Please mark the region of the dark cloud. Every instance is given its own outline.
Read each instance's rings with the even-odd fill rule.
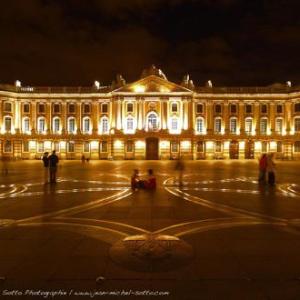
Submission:
[[[75,0],[58,1],[48,0],[12,0],[2,6],[0,18],[0,35],[1,39],[0,56],[0,82],[12,82],[17,78],[30,84],[47,85],[88,85],[96,79],[108,84],[114,79],[115,74],[120,72],[129,82],[138,79],[142,69],[154,63],[164,70],[170,80],[179,81],[185,73],[190,73],[196,84],[202,84],[208,79],[212,79],[219,85],[263,85],[278,81],[291,80],[300,83],[298,71],[300,64],[298,57],[300,50],[300,20],[297,15],[300,7],[298,1],[288,0],[284,1],[258,0],[247,1],[237,0],[205,0],[201,1],[191,0],[129,0],[91,1]]]

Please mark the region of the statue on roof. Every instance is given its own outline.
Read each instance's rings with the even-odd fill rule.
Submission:
[[[181,85],[192,90],[195,88],[193,81],[192,79],[191,81],[189,74],[186,74],[186,76],[185,74],[181,83]]]
[[[154,66],[153,64],[150,68],[146,69],[144,69],[142,73],[141,78],[144,78],[151,75],[154,75],[164,79],[167,80],[167,78],[165,74],[163,73],[161,69],[156,68],[155,64]]]

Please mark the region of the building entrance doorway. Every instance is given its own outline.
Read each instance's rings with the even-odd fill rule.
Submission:
[[[245,159],[253,159],[254,157],[254,142],[250,140],[246,142],[245,145]]]
[[[229,151],[230,159],[238,159],[239,157],[239,145],[238,141],[233,140],[233,141],[230,142],[230,147]]]
[[[158,160],[159,158],[159,142],[158,138],[147,138],[146,141],[146,159],[149,160]]]

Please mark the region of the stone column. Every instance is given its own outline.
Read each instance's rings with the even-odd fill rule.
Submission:
[[[291,101],[286,101],[284,107],[284,117],[286,129],[287,136],[288,135],[292,132],[291,131],[293,132],[294,128],[293,120],[292,119],[292,105]]]
[[[260,107],[259,102],[256,101],[254,104],[254,108],[252,109],[254,109],[253,120],[253,127],[254,125],[256,135],[260,134]]]
[[[20,105],[20,100],[15,100],[15,109],[14,113],[15,119],[15,125],[14,123],[15,132],[18,133],[20,132],[20,125],[21,121],[20,123],[21,118]]]
[[[238,121],[240,130],[240,134],[244,134],[245,128],[245,105],[243,101],[240,101],[238,105],[239,106],[238,109]]]
[[[137,107],[138,123],[138,129],[141,130],[143,129],[143,112],[142,101],[139,97],[139,100],[137,102]]]
[[[117,120],[116,118],[117,122],[117,126],[116,126],[118,130],[121,130],[122,128],[122,115],[121,117],[122,112],[121,105],[121,101],[119,100],[117,100],[117,110],[116,108]]]
[[[268,116],[269,114],[268,122],[269,124],[268,125],[270,129],[271,134],[274,135],[275,133],[275,103],[273,102],[271,102],[269,106],[269,111]]]
[[[224,105],[223,110],[224,108],[223,117],[223,125],[222,123],[223,129],[225,134],[228,134],[229,132],[229,106],[228,101],[227,99],[224,103]]]

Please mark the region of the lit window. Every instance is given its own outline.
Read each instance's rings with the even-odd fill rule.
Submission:
[[[230,133],[232,134],[236,134],[237,132],[237,119],[235,118],[231,118],[230,121]]]
[[[29,113],[30,111],[30,105],[27,103],[26,102],[23,106],[23,112],[25,113]]]
[[[4,111],[7,112],[12,112],[12,104],[8,102],[5,102],[4,105]]]
[[[88,118],[84,118],[83,121],[83,132],[85,133],[89,133],[90,131],[90,119]]]
[[[204,119],[202,118],[197,118],[196,123],[196,130],[198,133],[203,134],[204,132]]]
[[[38,144],[37,151],[41,153],[44,152],[44,142],[43,141],[39,141]]]
[[[43,118],[39,118],[38,121],[38,131],[39,133],[43,133],[45,130],[45,119]]]
[[[157,115],[153,113],[151,113],[150,115],[149,113],[148,120],[148,128],[151,132],[151,130],[156,130],[158,126]]]
[[[296,103],[295,106],[295,112],[300,112],[300,103]]]
[[[245,133],[247,134],[251,134],[252,132],[252,120],[251,118],[247,118],[246,120],[245,118]]]
[[[295,132],[300,132],[300,118],[295,118],[294,121],[294,126]]]
[[[12,142],[7,140],[6,140],[4,144],[4,152],[12,152]]]
[[[87,141],[88,142],[84,142],[84,152],[90,152],[90,143]]]
[[[294,152],[300,152],[300,141],[296,141],[294,144]]]
[[[101,144],[101,152],[107,152],[108,148],[108,144],[107,141],[102,141]]]
[[[216,133],[221,133],[222,123],[222,122],[221,118],[215,118],[214,131]]]
[[[129,140],[131,141],[127,141],[126,146],[126,152],[133,152],[133,148],[134,146],[133,141]]]
[[[72,152],[70,153],[74,152],[75,145],[74,142],[68,142],[67,145],[68,152]]]
[[[108,104],[104,103],[101,105],[101,112],[103,113],[107,113],[108,111]]]
[[[5,117],[4,121],[5,129],[6,132],[10,132],[12,129],[12,118],[10,117]]]
[[[53,121],[53,131],[54,133],[58,133],[60,130],[60,119],[58,118],[54,118]]]
[[[260,133],[263,135],[267,134],[267,126],[268,120],[266,118],[262,118],[260,121]]]
[[[282,134],[283,126],[283,119],[279,118],[277,118],[275,124],[275,132],[278,134]]]
[[[178,119],[176,118],[172,118],[171,123],[171,130],[173,131],[177,131],[178,129]]]
[[[174,141],[171,141],[171,152],[175,153],[179,151],[179,147],[178,142]]]
[[[101,119],[101,123],[102,131],[103,134],[108,134],[109,130],[108,123],[108,119],[104,117],[104,118]]]
[[[69,113],[75,113],[75,104],[71,103],[68,105],[68,109]]]
[[[248,113],[252,113],[252,105],[250,104],[246,104],[245,108],[245,112]]]
[[[126,125],[128,133],[129,132],[133,131],[134,129],[134,121],[132,117],[128,117],[127,120]]]
[[[127,112],[133,112],[133,103],[127,103]]]
[[[199,113],[203,113],[203,104],[197,104],[196,107],[196,112]]]
[[[221,152],[222,150],[222,145],[221,141],[216,141],[215,144],[215,152]]]
[[[178,111],[178,107],[177,103],[173,102],[171,106],[171,111],[173,112],[177,112]]]
[[[68,121],[68,132],[71,133],[75,133],[75,118],[69,118]]]
[[[24,133],[28,133],[30,131],[29,126],[29,122],[30,124],[29,119],[30,118],[24,118],[23,121],[23,128],[22,128]]]
[[[222,112],[222,108],[220,104],[216,104],[215,107],[215,113],[221,113]]]

